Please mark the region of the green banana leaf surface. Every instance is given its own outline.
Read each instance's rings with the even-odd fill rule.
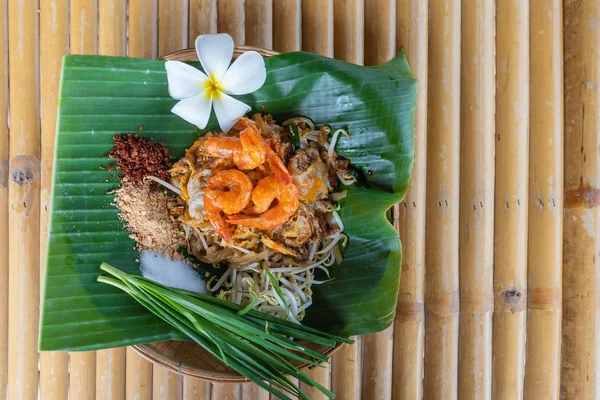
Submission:
[[[70,55],[63,60],[52,192],[52,205],[40,330],[39,350],[91,350],[183,338],[179,334],[121,291],[96,281],[101,263],[106,262],[127,272],[138,271],[137,250],[112,203],[114,195],[106,193],[118,185],[117,172],[99,169],[110,161],[103,158],[113,146],[113,135],[132,131],[164,142],[176,161],[199,135],[196,128],[170,112],[176,101],[169,96],[164,61],[114,57]],[[335,334],[356,335],[381,331],[392,323],[395,313],[401,266],[401,247],[397,233],[386,219],[386,211],[404,197],[408,187],[414,155],[414,119],[417,85],[403,53],[388,63],[375,67],[362,67],[304,52],[295,52],[265,59],[268,73],[264,86],[256,92],[237,98],[252,106],[252,112],[271,113],[279,123],[290,117],[302,115],[311,118],[317,125],[328,124],[335,128],[348,128],[351,138],[340,137],[336,149],[338,153],[350,159],[364,183],[350,187],[346,198],[342,200],[340,213],[349,239],[342,264],[330,267],[332,281],[314,287],[313,304],[307,311],[304,323]],[[217,128],[214,115],[207,128]]]

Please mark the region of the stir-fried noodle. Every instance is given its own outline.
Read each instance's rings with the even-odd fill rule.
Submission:
[[[280,127],[271,117],[256,114],[252,119],[241,119],[229,134],[210,132],[198,139],[172,168],[170,182],[148,177],[175,192],[180,202],[169,210],[173,218],[180,222],[187,238],[190,252],[201,261],[221,268],[224,272],[209,279],[206,288],[220,298],[296,322],[301,321],[312,302],[312,287],[328,280],[315,280],[315,271],[320,270],[331,280],[328,267],[343,260],[341,249],[347,242],[342,221],[336,210],[336,202],[343,199],[347,192],[339,184],[350,185],[354,182],[346,160],[336,154],[335,147],[340,135],[349,136],[343,129],[332,132],[327,125],[317,130],[311,120],[301,117],[286,120]]]

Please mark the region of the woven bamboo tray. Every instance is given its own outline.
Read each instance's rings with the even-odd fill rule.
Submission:
[[[216,382],[239,383],[248,382],[247,378],[220,362],[206,350],[194,342],[168,341],[132,346],[137,353],[149,360],[179,374]],[[166,60],[189,61],[197,61],[196,49],[183,49],[161,57]],[[251,46],[235,45],[233,59],[248,51],[256,51],[264,57],[269,57],[280,53],[273,51]],[[343,345],[339,344],[334,348],[323,346],[308,346],[327,356],[330,356]],[[291,362],[296,365],[301,366],[307,365],[296,361]]]

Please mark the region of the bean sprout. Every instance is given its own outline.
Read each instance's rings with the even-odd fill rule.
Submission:
[[[157,177],[149,175],[149,176],[144,177],[144,181],[152,180],[160,184],[170,190],[179,195],[182,193],[180,189],[169,183]]]

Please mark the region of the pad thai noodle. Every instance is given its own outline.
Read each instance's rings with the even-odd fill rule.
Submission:
[[[242,118],[229,133],[209,132],[198,139],[172,168],[170,182],[150,177],[178,194],[178,203],[170,208],[170,215],[180,223],[188,241],[189,251],[202,262],[226,269],[222,275],[212,277],[207,283],[207,288],[220,298],[296,322],[301,321],[312,302],[311,286],[325,282],[314,279],[315,270],[322,270],[330,280],[328,267],[342,260],[341,249],[347,242],[342,221],[338,214],[336,203],[347,195],[342,185],[354,184],[347,159],[338,156],[334,150],[339,135],[349,135],[343,130],[332,131],[327,125],[317,130],[311,120],[301,117],[288,120],[280,126],[269,116],[255,114],[252,119]]]

